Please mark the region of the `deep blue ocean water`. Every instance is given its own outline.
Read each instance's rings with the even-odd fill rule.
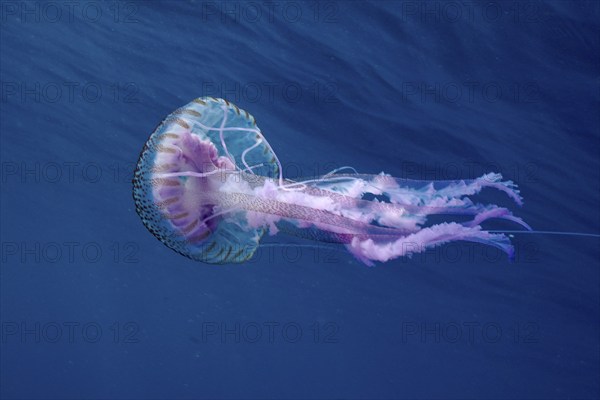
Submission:
[[[538,230],[600,233],[599,2],[365,2],[59,1],[49,2],[2,1],[0,10],[1,134],[1,310],[0,398],[36,398],[438,398],[599,398],[600,374],[600,239],[592,237],[517,234],[513,239],[517,252],[514,264],[498,252],[479,245],[455,243],[419,255],[368,268],[343,251],[299,247],[265,247],[247,264],[217,266],[193,262],[166,248],[145,229],[135,211],[131,193],[132,169],[148,136],[166,115],[198,96],[224,97],[253,114],[291,177],[319,175],[348,164],[360,171],[418,179],[474,178],[493,170],[518,183],[526,204],[515,212]],[[502,193],[483,192],[484,199],[515,208]],[[267,242],[308,244],[301,240],[277,235]],[[491,223],[493,229],[517,229],[512,224]]]

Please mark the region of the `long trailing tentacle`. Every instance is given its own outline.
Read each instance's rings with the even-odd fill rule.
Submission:
[[[468,227],[455,223],[441,223],[421,230],[416,233],[383,242],[368,238],[355,237],[350,244],[346,245],[347,249],[356,257],[371,267],[374,261],[384,262],[394,258],[411,255],[448,242],[461,240],[480,243],[496,247],[508,254],[511,260],[514,256],[514,249],[506,235],[492,233],[482,230],[479,226]]]
[[[486,187],[496,188],[501,187],[511,191],[512,196],[518,196],[518,192],[512,182],[502,182],[500,174],[489,174],[477,179],[471,180],[435,182],[438,186],[438,190],[431,188],[435,183],[422,181],[410,181],[415,187],[401,187],[397,182],[405,182],[385,175],[355,175],[331,176],[325,179],[312,179],[301,182],[314,184],[306,189],[306,193],[318,196],[328,196],[345,205],[349,208],[359,209],[373,220],[384,225],[393,221],[394,217],[401,219],[404,223],[409,222],[411,217],[418,223],[424,222],[424,218],[430,215],[475,215],[474,220],[464,224],[471,227],[491,218],[499,218],[509,220],[519,224],[527,229],[531,229],[523,220],[515,216],[508,209],[494,205],[485,205],[473,203],[467,196],[477,193]],[[362,199],[365,193],[388,196],[390,202],[367,201]]]
[[[502,181],[502,175],[497,173],[489,173],[475,179],[460,180],[427,181],[398,178],[383,174],[341,174],[333,175],[327,179],[320,181],[319,187],[352,196],[361,195],[366,192],[387,195],[392,203],[420,205],[434,198],[456,198],[467,195],[473,195],[478,193],[484,188],[488,187],[497,189],[504,192],[519,205],[523,204],[518,187],[511,181]],[[343,185],[338,182],[347,179],[347,184]]]
[[[385,175],[343,174],[328,174],[323,177],[298,182],[305,185],[304,195],[331,199],[338,207],[333,211],[345,216],[371,224],[392,227],[408,233],[395,236],[382,233],[359,235],[354,235],[347,247],[356,257],[369,264],[373,261],[386,261],[391,258],[407,255],[453,240],[463,240],[487,244],[500,248],[512,257],[513,249],[507,236],[501,233],[492,233],[481,228],[480,224],[491,218],[501,218],[517,223],[527,229],[532,230],[530,226],[507,209],[493,204],[487,205],[473,203],[469,196],[479,193],[484,188],[489,187],[501,190],[518,203],[522,204],[518,191],[512,182],[503,182],[500,174],[488,174],[473,180],[430,182],[398,179]],[[423,226],[430,215],[472,215],[473,219],[462,224],[454,222],[441,223],[431,226]],[[365,193],[387,196],[389,202],[363,199]]]

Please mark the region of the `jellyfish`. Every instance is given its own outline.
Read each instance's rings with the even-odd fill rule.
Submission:
[[[471,198],[485,188],[492,188],[503,192],[518,205],[522,205],[522,199],[515,184],[502,178],[499,173],[489,173],[473,180],[424,181],[396,178],[385,173],[373,174],[358,173],[350,167],[336,169],[325,175],[305,180],[292,180],[284,177],[282,164],[251,115],[225,99],[202,97],[194,100],[168,115],[151,134],[140,155],[133,177],[133,196],[137,212],[149,231],[171,249],[191,259],[207,263],[240,263],[250,259],[258,248],[263,235],[289,234],[316,241],[343,245],[355,257],[368,266],[417,253],[454,241],[474,242],[497,247],[512,258],[514,249],[506,233],[486,230],[480,224],[491,218],[508,220],[530,230],[527,224],[508,209],[494,204],[481,204]],[[428,222],[433,218],[440,222]]]

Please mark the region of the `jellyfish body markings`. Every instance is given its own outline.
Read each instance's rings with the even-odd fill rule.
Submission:
[[[179,253],[195,260],[210,263],[227,263],[242,262],[252,257],[265,233],[273,235],[282,232],[314,240],[343,244],[354,256],[368,265],[423,251],[431,247],[458,240],[477,242],[498,247],[512,257],[514,250],[506,234],[486,232],[479,224],[490,218],[508,219],[529,229],[526,224],[507,209],[491,204],[477,204],[469,198],[488,186],[503,191],[519,205],[523,203],[516,187],[511,181],[503,181],[499,174],[490,173],[476,179],[432,182],[400,179],[384,174],[375,175],[335,172],[313,179],[298,182],[284,179],[281,164],[251,115],[226,100],[207,97],[197,99],[170,114],[154,131],[143,148],[134,174],[133,193],[137,211],[146,227],[167,246]],[[427,226],[427,217],[432,215],[462,216],[467,222],[444,222]],[[385,197],[387,201],[367,200],[368,195]]]

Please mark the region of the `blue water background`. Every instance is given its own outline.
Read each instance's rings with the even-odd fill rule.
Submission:
[[[518,183],[526,204],[515,212],[537,230],[600,232],[599,89],[599,2],[505,2],[448,8],[441,2],[278,2],[272,14],[264,3],[171,1],[78,3],[71,20],[67,5],[58,2],[60,17],[42,3],[3,1],[0,32],[1,105],[2,223],[0,398],[27,398],[597,398],[600,394],[599,239],[586,237],[515,235],[516,263],[480,245],[453,244],[411,259],[399,259],[369,269],[344,252],[265,248],[248,264],[215,266],[192,262],[166,248],[145,229],[135,212],[131,194],[131,172],[145,140],[164,116],[202,94],[227,98],[253,114],[291,177],[322,174],[348,164],[360,171],[420,179],[474,178],[492,170]],[[502,193],[485,192],[481,198],[516,208]],[[103,329],[99,340],[81,332],[86,323]],[[308,243],[277,236],[267,240],[279,243]],[[519,229],[508,223],[491,223],[495,229]],[[74,324],[74,338],[68,338],[68,323]],[[264,335],[253,342],[257,326]],[[63,331],[53,343],[55,326]],[[267,326],[275,327],[272,341]]]

